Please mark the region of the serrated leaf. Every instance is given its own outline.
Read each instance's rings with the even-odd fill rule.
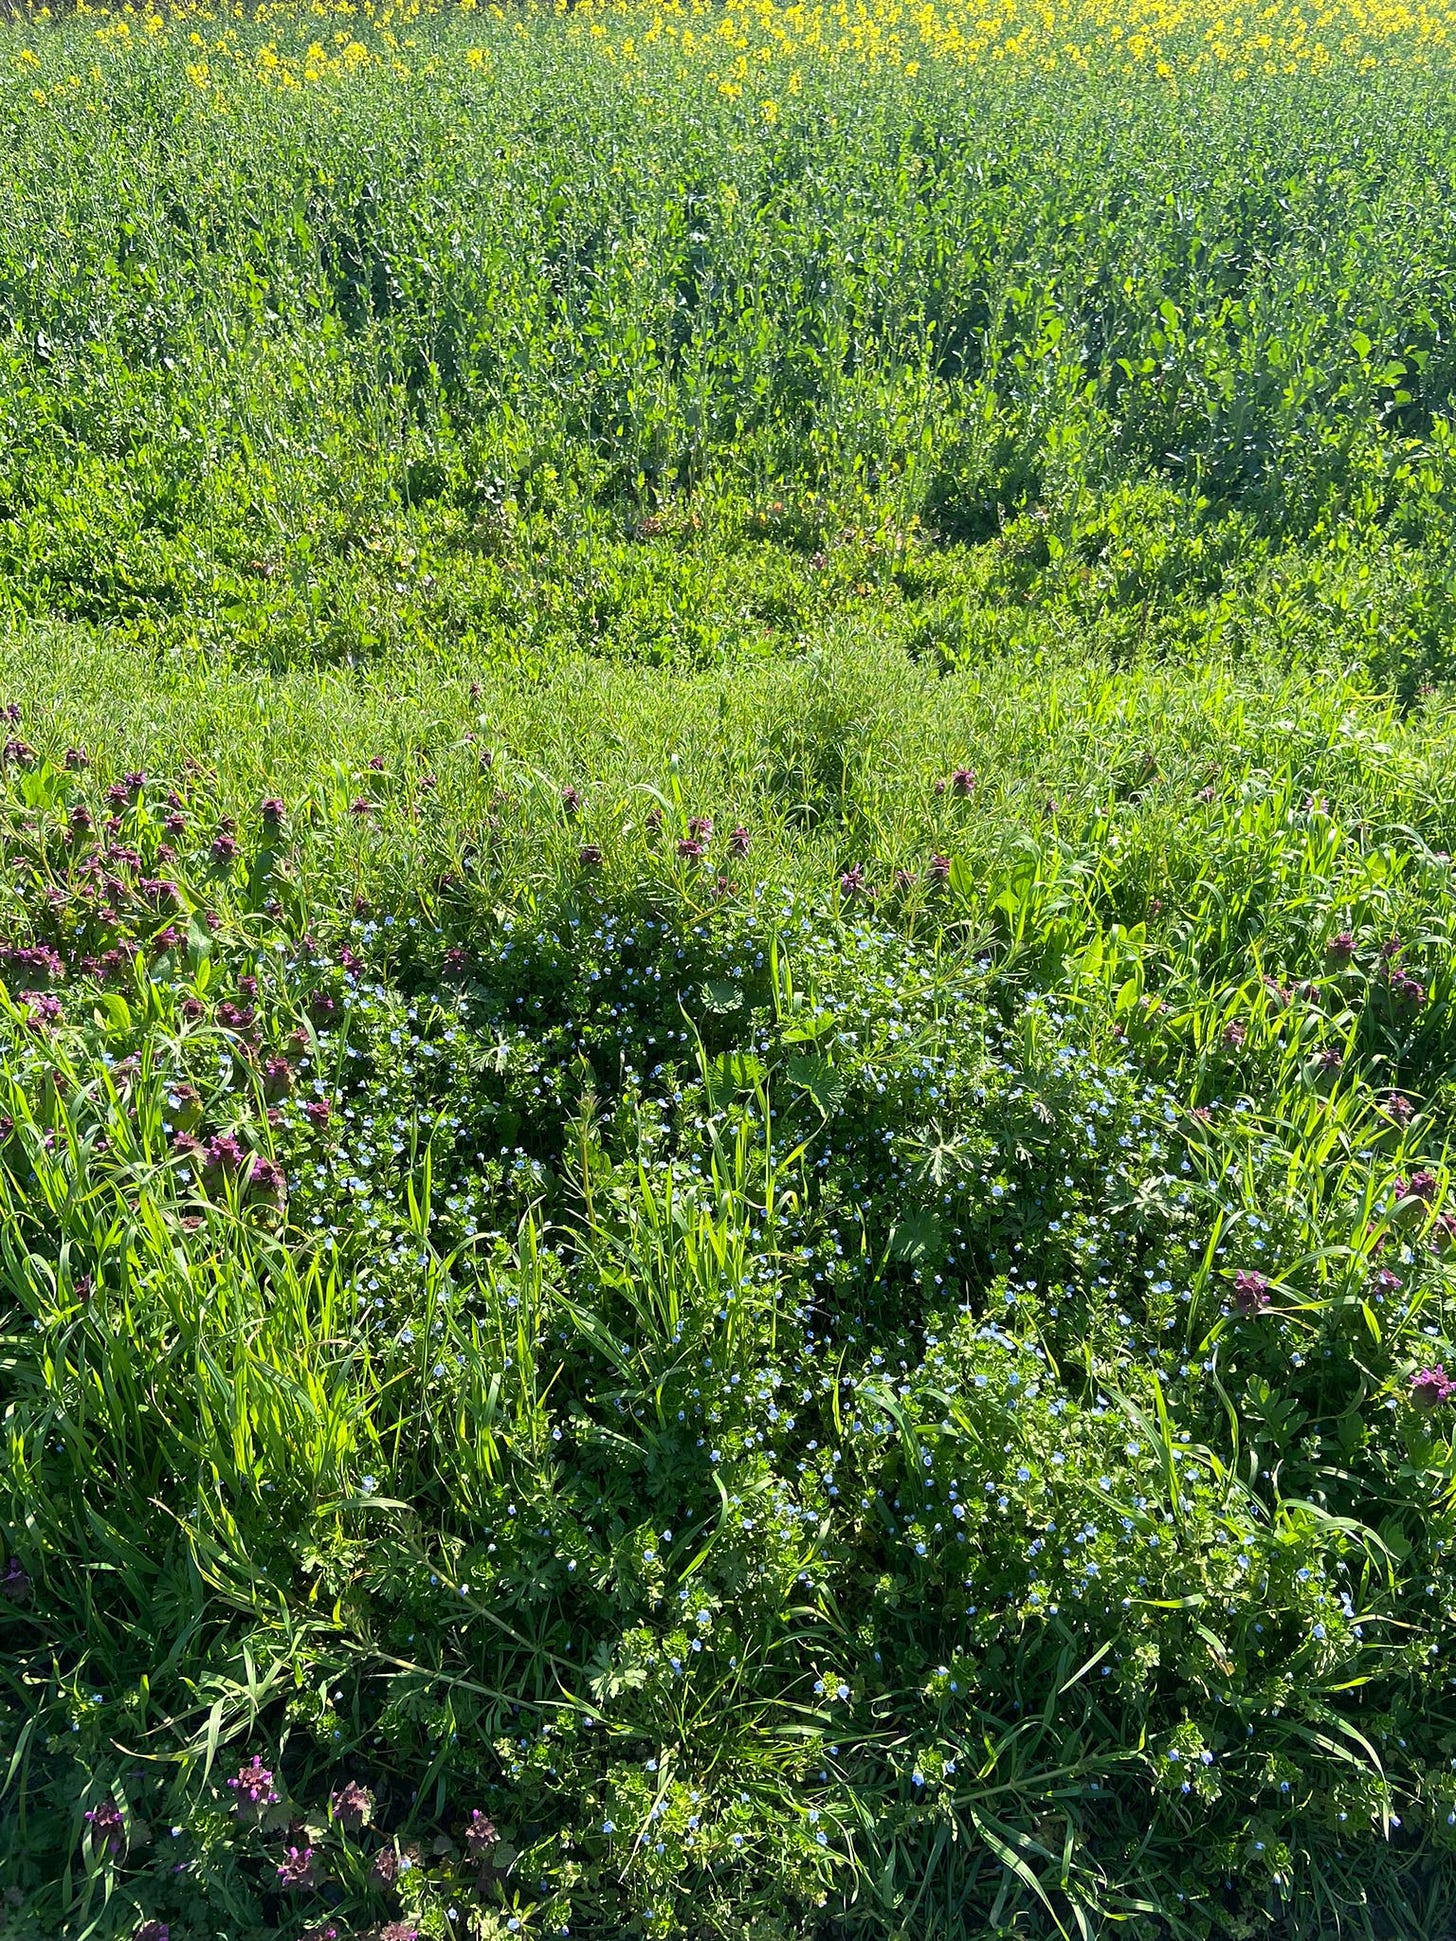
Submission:
[[[824,1057],[811,1054],[801,1054],[790,1057],[785,1071],[790,1082],[809,1096],[821,1113],[828,1117],[838,1110],[848,1093],[848,1079]]]

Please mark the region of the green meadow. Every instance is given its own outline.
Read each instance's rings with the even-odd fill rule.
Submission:
[[[1456,1212],[1448,1129],[1455,1074],[1456,82],[1433,14],[1376,62],[1209,64],[1203,8],[1166,26],[1166,63],[985,60],[880,50],[891,9],[352,12],[319,7],[18,17],[0,36],[0,1934],[4,1941],[1042,1941],[1442,1941],[1456,1930]]]

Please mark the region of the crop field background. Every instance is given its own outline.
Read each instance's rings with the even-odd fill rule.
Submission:
[[[2,1941],[979,1941],[1125,1934],[1137,1941],[1447,1941],[1456,1930],[1456,1211],[1448,1128],[1456,1071],[1456,7],[1082,1],[375,8],[320,4],[21,13],[0,22],[0,1923]]]

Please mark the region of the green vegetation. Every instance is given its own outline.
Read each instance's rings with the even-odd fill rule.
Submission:
[[[304,13],[221,26],[196,13],[165,23],[30,22],[0,44],[0,703],[12,702],[0,778],[0,1925],[4,1941],[299,1941],[299,1936],[864,1941],[1014,1937],[1446,1937],[1456,1923],[1456,1250],[1447,1127],[1456,1050],[1456,748],[1448,690],[1456,481],[1449,328],[1456,87],[1440,65],[1229,80],[814,61],[781,47],[749,95],[667,41],[627,72],[579,18],[372,21],[306,86],[268,80],[333,28]]]

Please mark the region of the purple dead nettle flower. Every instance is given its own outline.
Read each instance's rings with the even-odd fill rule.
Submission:
[[[418,1941],[419,1931],[415,1924],[407,1920],[388,1923],[378,1931],[378,1941]]]
[[[589,843],[581,847],[578,858],[580,866],[584,869],[592,869],[599,868],[603,861],[603,853],[599,845]]]
[[[328,1124],[332,1115],[331,1101],[325,1100],[312,1100],[306,1103],[303,1108],[305,1114],[316,1127],[323,1127]]]
[[[899,892],[906,892],[915,886],[916,878],[912,872],[904,868],[897,868],[894,873],[892,879],[893,888]]]
[[[688,829],[689,836],[695,840],[706,842],[710,840],[714,831],[714,824],[711,817],[703,816],[690,818]]]
[[[19,1001],[24,1008],[24,1021],[30,1028],[41,1030],[58,1018],[61,1011],[60,999],[49,993],[30,991],[20,993]]]
[[[68,770],[74,772],[83,770],[90,767],[90,756],[84,748],[76,746],[66,748],[63,758],[63,766]]]
[[[1414,1405],[1421,1410],[1431,1410],[1448,1401],[1456,1392],[1456,1384],[1449,1378],[1443,1365],[1439,1364],[1413,1372],[1410,1378],[1410,1396]]]
[[[1255,1270],[1239,1270],[1234,1276],[1234,1302],[1239,1313],[1245,1316],[1256,1315],[1269,1306],[1271,1298],[1265,1276]]]
[[[235,836],[227,833],[221,833],[214,838],[211,847],[211,853],[214,861],[220,865],[225,865],[233,861],[237,854],[238,846]]]
[[[241,1169],[247,1156],[244,1148],[236,1135],[229,1132],[214,1134],[202,1148],[204,1169],[212,1175],[234,1175]]]
[[[278,797],[264,797],[260,807],[260,814],[265,833],[275,835],[281,828],[286,815],[285,803]]]
[[[977,778],[974,770],[964,766],[955,768],[950,779],[951,792],[960,797],[968,797],[975,789]]]
[[[264,1155],[255,1155],[248,1164],[245,1183],[246,1196],[252,1201],[267,1203],[281,1207],[286,1197],[287,1186],[286,1175],[278,1161]]]
[[[287,1059],[274,1055],[266,1060],[263,1069],[263,1089],[266,1097],[275,1100],[289,1095],[294,1087],[294,1069]]]
[[[255,1754],[250,1762],[242,1767],[237,1774],[225,1783],[235,1793],[234,1810],[240,1817],[259,1817],[268,1806],[277,1803],[279,1795],[273,1786],[273,1772],[264,1767],[259,1756]]]
[[[934,855],[931,859],[927,868],[927,876],[932,882],[943,883],[948,881],[951,869],[950,859],[942,855]]]
[[[0,1576],[0,1595],[16,1605],[28,1602],[32,1589],[32,1580],[18,1557],[11,1556],[4,1572]]]
[[[400,1870],[400,1857],[392,1846],[385,1846],[377,1852],[372,1863],[371,1872],[376,1881],[385,1886],[393,1886]]]
[[[705,845],[694,837],[680,839],[677,844],[677,853],[679,857],[689,861],[700,861],[705,853]]]
[[[84,1813],[84,1820],[91,1830],[93,1842],[100,1850],[114,1855],[120,1853],[125,1843],[125,1823],[122,1811],[113,1799],[108,1798]]]
[[[736,858],[745,857],[749,852],[751,840],[749,833],[745,826],[740,824],[734,827],[727,839],[727,850],[729,855]]]
[[[374,1802],[372,1794],[354,1780],[349,1780],[332,1795],[331,1808],[335,1821],[348,1831],[357,1831],[369,1823],[373,1812]]]
[[[161,1920],[154,1919],[146,1922],[137,1931],[133,1941],[170,1941],[170,1927]]]
[[[349,813],[356,818],[366,818],[372,815],[374,806],[371,801],[363,797],[357,797],[351,802]]]
[[[1397,969],[1392,972],[1390,980],[1390,988],[1394,997],[1417,1008],[1426,1002],[1426,987],[1417,979],[1401,969]]]
[[[1396,1201],[1415,1200],[1429,1205],[1439,1194],[1439,1182],[1435,1175],[1426,1169],[1420,1169],[1407,1178],[1397,1178],[1393,1184]]]
[[[1222,1041],[1228,1048],[1237,1049],[1243,1045],[1247,1034],[1245,1025],[1237,1021],[1232,1021],[1224,1027],[1222,1034]]]
[[[465,1833],[465,1843],[471,1858],[478,1861],[484,1860],[490,1850],[498,1842],[498,1833],[492,1822],[478,1809],[473,1809]]]
[[[865,869],[863,864],[856,864],[841,875],[839,887],[842,896],[851,897],[862,892],[865,886]]]
[[[317,1879],[314,1850],[310,1845],[305,1847],[289,1846],[282,1862],[276,1868],[277,1879],[282,1887],[297,1890],[315,1886]]]
[[[560,799],[564,812],[569,816],[574,816],[579,812],[581,801],[580,793],[574,786],[568,785],[562,789]]]
[[[1326,957],[1337,966],[1347,965],[1354,958],[1356,946],[1353,934],[1349,931],[1342,931],[1330,939],[1325,946]]]

